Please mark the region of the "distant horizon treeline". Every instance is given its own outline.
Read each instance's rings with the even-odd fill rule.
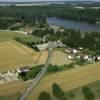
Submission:
[[[41,24],[45,24],[46,22],[46,17],[56,17],[64,19],[68,19],[72,20],[81,21],[89,23],[95,24],[95,23],[100,21],[100,9],[88,9],[90,8],[82,9],[77,9],[72,7],[68,7],[65,5],[53,5],[49,6],[36,6],[24,7],[26,6],[20,7],[13,7],[15,6],[7,7],[0,7],[0,29],[3,29],[12,28],[19,25],[15,25],[19,23],[20,23],[19,27],[27,25],[32,26],[34,26],[36,22],[37,18],[40,23]]]

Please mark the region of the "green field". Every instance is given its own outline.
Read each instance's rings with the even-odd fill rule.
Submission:
[[[0,41],[10,40],[15,38],[16,37],[24,37],[22,38],[29,37],[26,39],[31,41],[33,40],[36,41],[40,41],[41,39],[37,37],[32,36],[28,36],[24,34],[16,32],[10,31],[0,31]]]
[[[21,36],[19,37],[23,36],[21,37],[25,36],[25,35],[11,31],[0,31],[0,41],[4,40],[8,40],[13,39],[16,37]]]

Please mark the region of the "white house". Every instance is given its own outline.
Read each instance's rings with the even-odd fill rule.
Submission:
[[[79,52],[75,49],[73,49],[73,53],[75,54]]]
[[[70,55],[69,54],[68,59],[72,60],[70,59],[72,59],[74,58]]]
[[[98,55],[97,60],[100,61],[100,56],[99,57]]]
[[[85,55],[84,58],[84,60],[88,60],[89,56],[88,58],[88,55]]]
[[[26,67],[18,68],[18,73],[27,72],[30,70],[29,66],[24,66]]]

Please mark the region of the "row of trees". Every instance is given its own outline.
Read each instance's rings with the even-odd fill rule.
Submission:
[[[36,50],[38,49],[34,47],[36,46],[35,45],[43,43],[42,39],[40,38],[29,35],[22,37],[15,37],[15,39],[16,41],[28,46],[29,47],[34,48]]]
[[[68,91],[66,96],[62,89],[59,85],[54,83],[52,86],[52,92],[53,96],[57,99],[56,100],[68,100],[69,96],[72,98],[76,97],[75,96],[74,92],[72,92],[70,93],[69,91],[70,95],[68,95]],[[94,100],[95,97],[93,93],[89,87],[85,86],[83,88],[82,86],[82,91],[84,96],[86,100]],[[39,100],[55,100],[53,99],[52,98],[52,96],[47,92],[41,92],[38,99]]]

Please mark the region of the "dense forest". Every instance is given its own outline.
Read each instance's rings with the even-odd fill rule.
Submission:
[[[71,7],[69,7],[65,5],[53,5],[49,6],[37,6],[23,7],[25,6],[19,7],[12,6],[8,7],[0,7],[0,29],[18,29],[18,27],[22,27],[23,26],[28,25],[32,26],[35,25],[37,19],[39,21],[41,25],[45,23],[46,23],[46,17],[55,17],[53,16],[60,18],[74,20],[82,21],[95,24],[98,21],[100,21],[100,9],[88,9],[90,8],[82,9],[78,9]]]

